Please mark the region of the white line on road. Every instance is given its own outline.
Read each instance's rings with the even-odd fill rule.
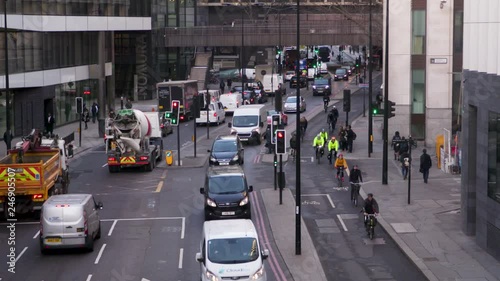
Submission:
[[[28,248],[29,247],[25,247],[17,257],[16,256],[15,262],[17,262],[22,256],[24,254]]]
[[[101,219],[101,221],[106,222],[118,220],[116,221],[131,221],[150,220],[164,220],[185,219],[184,217],[153,217],[149,218],[133,218],[115,219]]]
[[[314,157],[311,157],[311,162],[314,162]]]
[[[89,274],[86,280],[86,281],[90,281],[92,278],[92,274]]]
[[[107,164],[102,165],[103,168],[107,166],[109,164],[105,163]]]
[[[183,248],[180,248],[179,258],[179,262],[178,267],[180,269],[182,269],[183,263]]]
[[[37,232],[33,237],[33,239],[35,239],[39,236],[40,232],[41,231],[37,231]]]
[[[181,239],[184,239],[185,233],[185,217],[182,217],[182,221],[181,234]]]
[[[106,246],[106,244],[103,244],[99,252],[94,264],[98,264],[99,261],[103,253]]]
[[[142,278],[141,281],[151,281],[148,279]]]
[[[338,218],[344,230],[345,231],[347,232],[348,230],[343,220],[340,215],[337,215]]]
[[[334,207],[335,209],[335,205],[330,195],[328,194],[303,194],[300,196],[326,196],[329,202],[333,209]]]
[[[117,220],[114,220],[114,221],[108,233],[108,236],[112,236],[111,235],[117,222]]]

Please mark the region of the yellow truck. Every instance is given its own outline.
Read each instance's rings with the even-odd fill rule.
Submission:
[[[23,138],[22,142],[17,143],[15,148],[8,151],[7,155],[0,159],[0,213],[4,219],[11,219],[16,218],[17,214],[23,214],[32,213],[37,217],[42,205],[51,195],[58,194],[64,194],[68,192],[69,178],[66,153],[64,140],[60,139],[43,139],[41,135],[37,130],[33,130],[29,136]]]

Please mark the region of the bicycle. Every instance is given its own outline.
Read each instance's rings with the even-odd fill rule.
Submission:
[[[339,187],[343,187],[344,175],[344,167],[342,166],[337,168],[338,172],[338,174],[337,179],[339,183]]]
[[[305,126],[302,126],[301,124],[300,129],[301,129],[300,136],[301,142],[303,142],[305,134]]]
[[[371,241],[374,237],[374,230],[376,223],[376,214],[372,214],[364,213],[366,225],[366,230]]]
[[[317,161],[317,164],[320,164],[320,158],[322,157],[323,153],[323,147],[321,146],[316,146],[316,151],[315,153]]]
[[[359,183],[350,182],[351,186],[351,201],[356,208],[358,205],[359,192],[361,184],[358,182]]]
[[[328,101],[324,101],[324,112],[326,113],[328,108],[329,102]]]
[[[290,154],[292,157],[292,161],[295,162],[296,158],[296,152],[294,148],[291,148],[290,150]]]

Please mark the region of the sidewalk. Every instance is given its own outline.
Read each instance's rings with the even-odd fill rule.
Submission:
[[[379,205],[381,215],[378,220],[380,224],[394,240],[402,250],[430,280],[463,280],[486,281],[500,280],[500,263],[486,252],[476,245],[473,237],[466,236],[461,230],[460,197],[460,176],[446,174],[437,168],[435,153],[433,148],[426,149],[433,159],[428,185],[424,184],[422,175],[419,171],[420,163],[420,156],[424,147],[420,146],[412,151],[411,204],[407,205],[408,187],[408,181],[403,179],[400,170],[400,164],[394,160],[393,152],[389,149],[388,178],[388,185],[381,185],[382,147],[381,131],[382,123],[382,118],[374,118],[374,140],[372,157],[368,158],[367,144],[368,140],[368,117],[360,117],[351,124],[357,135],[353,153],[344,153],[349,165],[358,164],[363,172],[363,178],[366,183],[362,185],[361,196],[366,199],[366,193],[373,193]]]

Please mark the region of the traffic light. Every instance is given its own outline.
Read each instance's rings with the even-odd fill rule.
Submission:
[[[396,103],[389,100],[388,101],[388,118],[394,117],[395,115],[394,111],[395,112],[396,111],[395,107]]]
[[[316,47],[315,46],[314,52],[317,53],[319,52],[318,48]]]
[[[351,106],[351,91],[348,89],[344,89],[343,96],[343,111],[346,112],[350,112]]]
[[[277,49],[277,54],[279,55],[283,54],[282,53],[281,49]]]
[[[82,114],[83,112],[83,98],[81,97],[76,97],[76,109],[78,114]]]
[[[286,152],[286,131],[284,130],[277,130],[276,133],[276,154],[285,154]]]
[[[171,104],[171,125],[174,126],[178,126],[179,122],[179,118],[180,112],[179,107],[180,109],[180,101],[178,100],[173,100]]]
[[[278,114],[277,114],[270,116],[272,117],[271,122],[271,136],[272,134],[271,143],[274,144],[275,144],[276,135],[276,131],[277,131],[281,122],[281,116]]]

